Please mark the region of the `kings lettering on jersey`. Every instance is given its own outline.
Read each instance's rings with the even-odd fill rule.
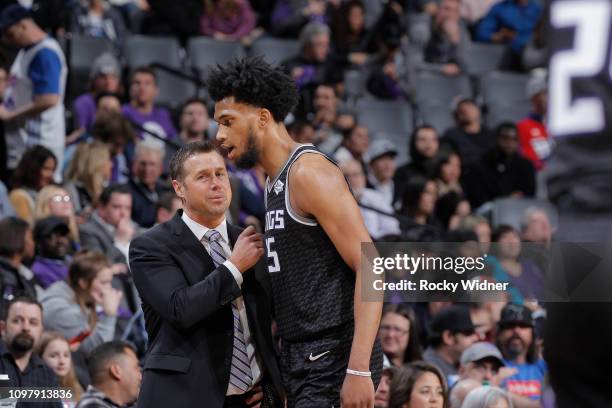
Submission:
[[[265,231],[269,231],[279,229],[284,229],[285,225],[284,218],[284,210],[272,210],[266,212],[266,216]]]

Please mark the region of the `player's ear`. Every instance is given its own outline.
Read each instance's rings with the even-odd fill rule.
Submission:
[[[268,109],[262,108],[260,110],[259,108],[258,122],[258,126],[260,129],[266,127],[269,123],[273,122],[272,114],[271,113]]]

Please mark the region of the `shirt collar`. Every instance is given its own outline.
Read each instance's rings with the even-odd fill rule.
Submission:
[[[201,242],[205,235],[211,228],[204,226],[193,220],[187,215],[186,211],[183,211],[181,218],[196,237]],[[222,239],[225,243],[229,243],[226,218],[223,218],[220,224],[213,228],[221,234]]]

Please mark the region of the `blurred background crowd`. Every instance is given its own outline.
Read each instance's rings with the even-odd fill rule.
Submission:
[[[222,0],[0,0],[3,46],[0,62],[0,284],[3,323],[1,364],[27,385],[48,386],[60,383],[75,389],[83,407],[103,400],[109,406],[129,406],[138,394],[140,367],[147,341],[139,298],[130,277],[127,256],[130,241],[141,232],[171,218],[182,205],[170,186],[168,163],[173,153],[185,143],[214,138],[217,129],[204,82],[207,66],[250,54],[283,66],[299,88],[300,104],[285,122],[294,140],[312,144],[337,161],[352,188],[372,238],[381,241],[508,243],[490,262],[486,279],[511,283],[507,301],[455,304],[450,302],[388,303],[379,332],[388,365],[376,402],[380,407],[554,407],[546,378],[541,323],[546,314],[540,302],[545,268],[522,257],[521,240],[548,248],[555,237],[558,213],[545,188],[546,168],[555,148],[546,128],[547,88],[546,0]],[[229,162],[233,195],[228,220],[263,230],[265,172],[259,167],[242,171]]]

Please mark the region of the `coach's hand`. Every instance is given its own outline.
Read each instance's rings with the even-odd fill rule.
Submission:
[[[257,233],[253,226],[249,226],[240,234],[235,244],[231,255],[229,259],[241,273],[245,272],[256,264],[264,252],[263,245],[263,238],[262,234]]]
[[[373,383],[371,377],[363,377],[351,375],[350,374],[345,377],[341,392],[341,408],[372,408],[374,405],[374,395],[375,395]]]

